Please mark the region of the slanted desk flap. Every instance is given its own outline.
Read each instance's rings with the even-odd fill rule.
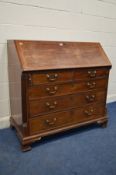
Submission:
[[[99,43],[78,42],[64,42],[44,41],[34,41],[16,40],[15,42],[16,48],[18,53],[22,68],[24,71],[39,70],[59,69],[74,68],[89,67],[93,67],[106,66],[111,67],[111,64],[103,50],[103,49]]]

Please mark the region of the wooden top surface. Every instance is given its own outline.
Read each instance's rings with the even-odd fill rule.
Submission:
[[[16,48],[18,53],[22,68],[24,71],[39,70],[59,69],[71,68],[90,67],[107,66],[111,66],[111,64],[99,43],[76,42],[64,42],[44,41],[31,41],[19,40],[15,40],[15,42]]]

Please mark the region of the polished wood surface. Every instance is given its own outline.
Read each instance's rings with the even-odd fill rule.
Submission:
[[[93,91],[89,91],[80,93],[76,93],[68,95],[52,97],[45,98],[41,98],[37,100],[29,100],[29,116],[31,117],[35,117],[39,115],[42,115],[47,113],[51,113],[55,111],[59,111],[68,109],[72,108],[83,107],[83,105],[97,103],[105,102],[106,98],[106,91],[102,90],[102,91],[91,90]]]
[[[17,40],[13,41],[8,41],[9,69],[9,75],[11,115],[10,122],[12,127],[16,127],[18,138],[20,139],[22,151],[26,151],[31,149],[30,144],[40,139],[45,136],[85,125],[96,122],[105,127],[107,123],[106,103],[109,72],[111,64],[99,43],[70,42],[32,41]]]
[[[76,80],[83,79],[81,80],[91,79],[104,78],[108,76],[109,72],[109,70],[105,68],[100,69],[102,68],[86,68],[84,69],[76,70],[74,74],[74,80]]]
[[[95,43],[77,42],[67,42],[41,41],[30,41],[18,40],[20,41],[15,41],[15,43],[20,60],[21,64],[23,70],[27,71],[34,70],[58,69],[71,68],[90,67],[109,66],[111,66],[111,64],[99,43]]]
[[[105,108],[104,104],[98,104],[100,105],[93,104],[92,105],[88,105],[83,108],[79,109],[66,110],[66,111],[54,113],[38,117],[30,119],[29,122],[30,130],[30,134],[34,134],[38,132],[47,132],[49,130],[57,128],[64,126],[66,126],[74,123],[78,123],[86,121],[93,119],[95,119],[105,115]]]
[[[37,85],[45,83],[51,83],[49,84],[56,82],[58,83],[59,82],[71,81],[73,78],[73,70],[66,70],[64,71],[50,71],[34,72],[30,73],[29,78],[30,84],[35,85]]]
[[[60,82],[79,80],[85,80],[91,78],[89,79],[96,78],[103,78],[107,76],[108,76],[109,72],[109,70],[105,68],[102,69],[98,68],[93,68],[95,69],[89,68],[85,68],[87,69],[77,69],[79,70],[72,69],[63,71],[59,70],[46,71],[32,72],[29,74],[29,80],[31,85],[37,85],[45,83],[51,83],[49,84],[56,82],[56,83]]]
[[[9,41],[8,46],[8,67],[9,83],[9,87],[10,99],[10,103],[11,113],[13,117],[19,126],[20,125],[24,122],[21,121],[23,120],[22,115],[22,105],[21,88],[21,76],[22,72],[19,61],[18,56],[16,51],[14,42],[13,41]]]
[[[107,78],[103,78],[105,79],[89,80],[77,82],[71,82],[73,81],[66,83],[58,84],[54,84],[50,85],[52,84],[46,85],[47,84],[36,86],[32,86],[28,88],[28,91],[29,99],[37,99],[41,97],[57,96],[61,95],[70,94],[77,92],[81,92],[87,90],[97,89],[98,87],[98,89],[102,88],[106,89],[107,88],[107,84],[108,80]]]

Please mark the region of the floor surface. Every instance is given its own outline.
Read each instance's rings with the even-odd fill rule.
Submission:
[[[41,140],[40,142],[33,144],[33,147],[31,151],[23,153],[20,150],[20,145],[15,133],[15,130],[7,129],[0,130],[0,175],[116,175],[116,102],[108,104],[109,122],[107,128],[104,129],[97,125],[93,125],[72,130],[73,131],[48,137]]]

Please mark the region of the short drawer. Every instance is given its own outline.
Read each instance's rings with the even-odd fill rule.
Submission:
[[[85,107],[81,109],[75,109],[67,111],[59,112],[50,114],[37,117],[29,119],[29,123],[30,133],[32,135],[37,133],[46,132],[49,130],[52,130],[56,128],[56,129],[64,126],[72,125],[76,123],[80,123],[82,122],[91,120],[96,119],[102,117],[104,117],[105,113],[105,109],[104,105],[100,104],[98,105],[90,105]]]
[[[68,94],[80,92],[88,90],[98,89],[101,88],[105,89],[107,87],[107,83],[108,79],[106,78],[102,79],[99,79],[95,80],[75,82],[69,83],[58,84],[50,85],[45,85],[33,86],[28,88],[28,93],[29,99],[37,99],[41,97],[44,97],[55,96]]]
[[[31,85],[37,85],[45,83],[60,82],[71,81],[73,78],[73,72],[72,70],[68,70],[62,71],[64,70],[57,71],[57,70],[55,71],[50,71],[36,72],[29,74],[29,80]]]
[[[105,68],[87,68],[85,69],[76,69],[74,75],[74,79],[77,80],[84,79],[82,80],[97,78],[102,78],[108,76],[109,72],[109,70]]]
[[[66,109],[81,107],[84,105],[97,102],[102,103],[100,102],[105,102],[106,98],[106,92],[104,91],[87,91],[89,92],[85,92],[78,94],[74,94],[62,96],[54,97],[45,98],[37,100],[30,100],[29,103],[29,116],[32,117],[33,117],[47,113],[50,113],[56,111],[60,111]]]

